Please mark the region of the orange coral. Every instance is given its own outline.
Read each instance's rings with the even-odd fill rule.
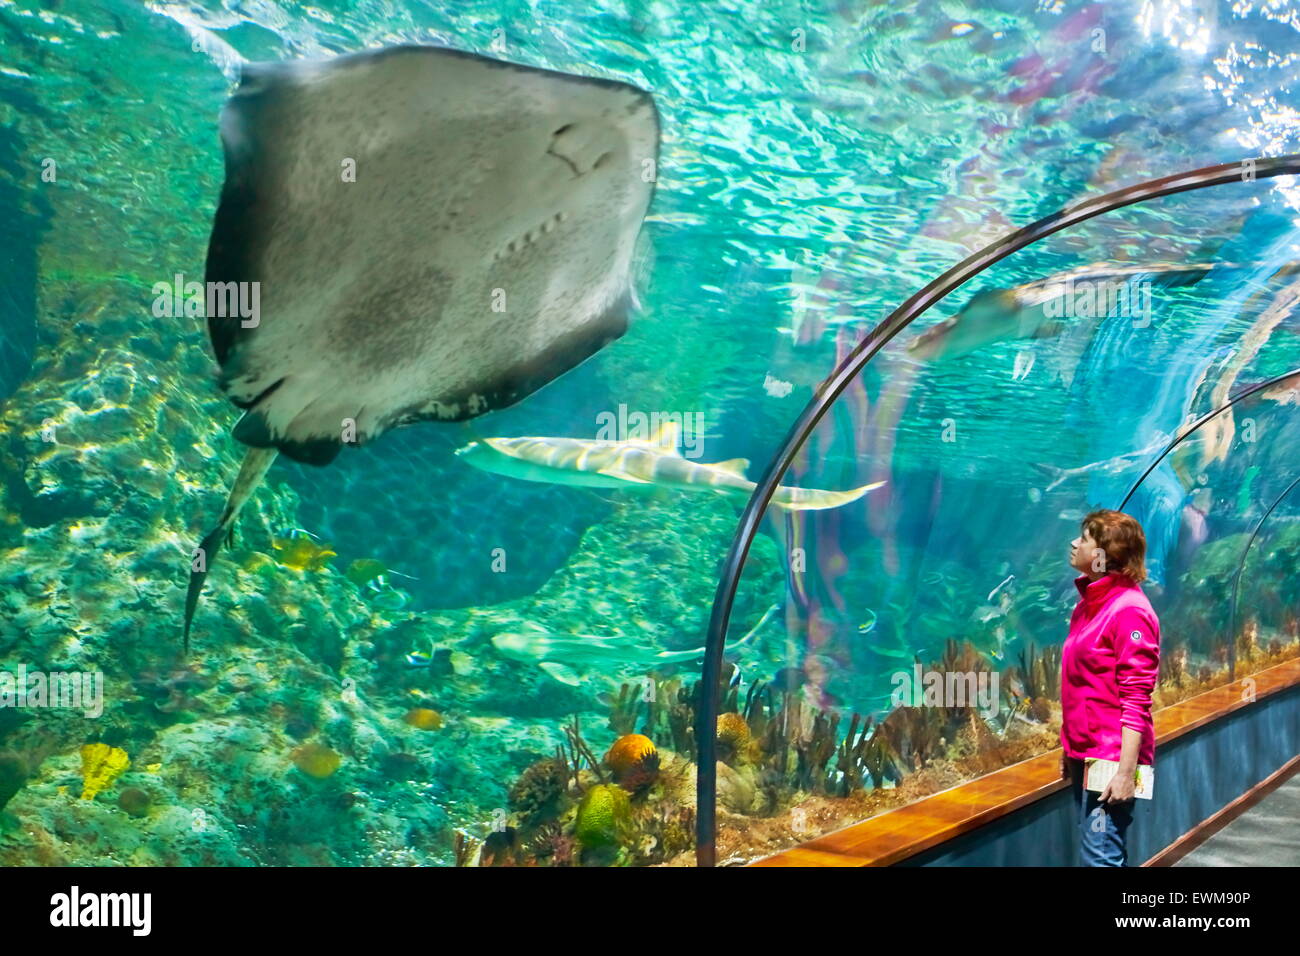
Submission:
[[[733,712],[719,714],[717,725],[717,741],[720,758],[726,761],[747,756],[751,743],[751,736],[748,724],[740,714]]]
[[[649,786],[658,777],[659,759],[654,743],[646,736],[639,734],[626,734],[616,740],[605,757],[605,763],[613,773],[615,781],[626,790],[633,791]]]

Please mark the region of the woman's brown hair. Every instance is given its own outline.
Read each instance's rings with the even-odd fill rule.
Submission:
[[[1121,572],[1134,582],[1139,584],[1146,580],[1145,556],[1146,544],[1144,532],[1139,522],[1127,514],[1115,510],[1102,509],[1091,512],[1081,521],[1081,528],[1104,550],[1106,557],[1105,572]]]

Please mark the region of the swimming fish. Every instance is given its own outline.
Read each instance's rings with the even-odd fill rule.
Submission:
[[[1154,287],[1166,288],[1195,284],[1215,268],[1233,268],[1222,263],[1117,265],[1100,263],[1059,273],[1008,289],[988,289],[975,293],[956,314],[922,331],[908,342],[907,349],[913,357],[929,362],[952,360],[1002,340],[1051,338],[1063,334],[1075,319],[1089,319],[1095,316],[1071,312],[1069,318],[1051,315],[1053,305],[1063,306],[1066,300],[1086,291],[1097,292],[1087,301],[1105,296],[1109,310],[1111,290],[1133,289],[1130,283],[1148,282]]]
[[[376,559],[362,558],[353,561],[349,564],[343,575],[360,588],[382,589],[390,586],[389,576],[397,576],[412,580],[419,580],[416,577],[390,569],[382,562]]]
[[[474,441],[455,452],[462,460],[483,470],[526,480],[574,486],[616,488],[669,487],[682,490],[703,490],[748,497],[757,486],[743,475],[749,462],[741,458],[715,463],[696,463],[681,456],[676,449],[680,425],[666,421],[650,439],[615,440],[536,437],[491,438]],[[855,501],[883,484],[883,480],[846,491],[829,491],[779,486],[771,501],[775,507],[787,510],[814,510],[838,507]]]
[[[307,464],[327,465],[345,445],[363,445],[395,427],[421,421],[460,421],[515,404],[624,334],[633,299],[630,277],[637,238],[654,189],[659,149],[659,116],[651,94],[626,83],[576,76],[431,46],[398,46],[322,60],[248,65],[220,120],[227,172],[208,247],[206,313],[222,391],[244,412],[232,436],[250,447],[220,519],[193,557],[184,621],[185,648],[205,576],[236,518],[279,452]]]
[[[384,563],[374,559],[363,558],[354,560],[350,563],[344,573],[349,580],[360,587],[364,587],[372,581],[380,578],[386,574],[388,570]]]
[[[868,609],[866,613],[866,617],[863,623],[859,626],[858,631],[861,634],[868,634],[875,629],[877,622],[877,616],[875,612]]]
[[[416,668],[427,668],[432,666],[434,658],[432,651],[427,652],[421,651],[414,651],[405,655],[405,661],[409,667]]]
[[[378,583],[383,580],[382,578],[371,582],[363,590],[363,595],[370,604],[381,609],[393,612],[401,610],[410,603],[410,594],[402,590]]]
[[[602,669],[627,665],[647,667],[692,662],[704,656],[705,648],[675,651],[654,651],[642,645],[639,638],[620,635],[605,637],[570,634],[556,634],[537,624],[529,623],[523,631],[499,633],[491,638],[493,646],[504,656],[513,660],[534,664],[558,682],[574,686],[581,682],[576,669]],[[729,654],[746,645],[776,612],[777,606],[773,604],[746,635],[725,646],[724,653]]]
[[[337,556],[336,552],[330,549],[328,545],[319,545],[308,536],[289,538],[272,537],[272,546],[276,553],[276,561],[281,565],[303,571],[321,571],[331,559]]]

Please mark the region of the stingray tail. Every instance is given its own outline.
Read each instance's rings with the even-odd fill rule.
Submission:
[[[772,506],[788,511],[821,510],[839,507],[853,502],[861,498],[871,491],[883,486],[885,482],[880,481],[845,491],[830,491],[782,486],[777,489],[772,499]]]
[[[192,568],[186,597],[183,642],[184,653],[188,655],[192,621],[206,577],[222,545],[233,537],[234,522],[239,512],[259,485],[278,453],[278,449],[251,448],[247,452],[218,523],[202,540]]]

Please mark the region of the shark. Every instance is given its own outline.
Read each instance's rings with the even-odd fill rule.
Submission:
[[[625,332],[635,299],[631,280],[637,243],[657,178],[661,123],[652,94],[629,83],[563,73],[434,46],[400,45],[325,59],[246,64],[219,121],[226,171],[207,251],[204,304],[220,389],[242,414],[231,435],[248,448],[220,518],[192,555],[183,626],[186,653],[199,597],[213,560],[278,455],[317,467],[331,463],[344,447],[360,448],[392,429],[423,421],[460,422],[516,403],[594,355]]]
[[[703,491],[748,498],[757,486],[744,475],[750,461],[740,458],[711,463],[696,462],[683,457],[677,450],[680,426],[669,420],[648,438],[620,440],[552,437],[513,437],[476,439],[454,453],[464,462],[479,469],[519,479],[582,487],[636,489],[664,487],[688,491]],[[832,491],[779,486],[772,499],[773,506],[788,511],[821,510],[845,506],[886,484],[879,481],[844,491]]]
[[[581,680],[578,670],[595,669],[607,674],[610,668],[629,666],[648,668],[688,663],[699,660],[705,653],[705,648],[671,651],[655,651],[645,647],[640,639],[620,634],[608,637],[555,633],[534,622],[527,622],[522,630],[498,633],[490,639],[497,652],[510,659],[535,665],[554,680],[572,686],[578,685]],[[723,648],[729,655],[746,646],[779,609],[773,604],[748,633]]]

